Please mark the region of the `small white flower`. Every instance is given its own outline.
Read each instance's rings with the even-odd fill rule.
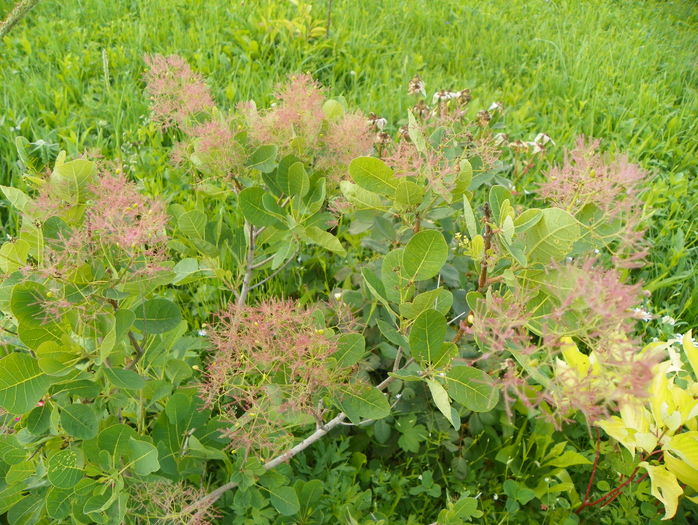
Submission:
[[[534,142],[543,146],[549,143],[551,143],[555,146],[555,142],[551,139],[551,137],[544,133],[540,133],[535,137]]]
[[[649,321],[653,319],[653,318],[652,314],[640,308],[635,308],[632,310],[634,313],[636,318],[637,318],[644,321]]]
[[[497,133],[494,138],[495,145],[500,146],[507,142],[508,138],[507,134],[503,133]]]
[[[433,96],[432,100],[432,104],[437,104],[435,103],[447,101],[459,97],[459,92],[454,92],[443,90],[438,90]]]
[[[418,480],[422,481],[423,477],[422,479],[422,475],[419,475],[418,478]]]
[[[395,393],[395,398],[398,399],[400,399],[402,396],[402,394],[400,393],[396,394]]]
[[[206,336],[207,335],[207,331],[203,329],[199,329],[197,332],[198,335],[202,337]]]
[[[495,494],[494,493],[493,498],[496,502],[498,500],[498,496],[499,495]]]
[[[600,252],[600,250],[598,249],[594,249],[594,253],[597,254],[601,253]]]
[[[503,108],[502,104],[498,102],[494,102],[489,106],[488,111],[492,112],[495,111],[501,111]]]
[[[672,326],[675,325],[676,321],[673,317],[666,315],[661,318],[661,321],[664,323]]]
[[[340,301],[342,297],[342,293],[341,292],[337,292],[333,294],[335,295],[334,296],[335,300]]]

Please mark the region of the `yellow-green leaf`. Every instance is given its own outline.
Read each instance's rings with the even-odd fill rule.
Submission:
[[[698,347],[693,343],[692,336],[692,331],[690,330],[685,333],[682,340],[684,352],[685,352],[694,373],[694,377],[698,378]]]
[[[673,518],[676,513],[678,506],[678,498],[683,494],[683,490],[678,483],[675,475],[668,470],[665,466],[654,466],[650,465],[646,462],[641,462],[639,465],[647,470],[651,481],[651,492],[653,496],[662,502],[665,508],[665,514],[662,520],[667,520]]]

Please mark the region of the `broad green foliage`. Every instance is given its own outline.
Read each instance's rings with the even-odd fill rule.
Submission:
[[[206,517],[210,491],[227,488],[215,505],[223,523],[410,523],[420,521],[451,525],[473,522],[549,522],[573,524],[588,501],[582,494],[594,454],[577,446],[586,439],[582,414],[558,414],[580,419],[568,435],[543,421],[556,410],[552,380],[614,375],[599,369],[593,346],[577,347],[572,340],[591,325],[575,292],[586,256],[610,259],[615,244],[623,241],[622,219],[608,220],[600,208],[553,207],[527,196],[507,175],[539,170],[538,160],[500,152],[499,110],[473,112],[470,91],[438,95],[430,108],[422,99],[406,116],[400,138],[392,143],[374,129],[340,97],[330,99],[309,80],[298,77],[269,110],[243,104],[227,113],[202,96],[196,110],[165,123],[180,127],[163,142],[181,139],[174,156],[178,163],[161,189],[169,208],[102,174],[92,161],[58,155],[50,175],[44,177],[31,142],[17,139],[22,177],[1,189],[17,220],[15,235],[0,246],[0,308],[4,342],[0,364],[0,406],[4,411],[0,441],[0,510],[10,523],[100,523],[183,522]],[[646,455],[639,464],[651,479],[626,498],[657,496],[672,517],[685,487],[694,488],[698,466],[693,387],[684,373],[669,379],[659,372],[651,386],[655,397],[641,418],[622,404],[621,413],[598,424],[631,452],[663,450],[663,459]],[[278,21],[267,12],[260,26],[271,41],[315,42],[323,28],[309,6],[299,2],[300,19]],[[505,342],[499,345],[474,333],[474,322],[488,319],[495,298],[507,306],[521,298],[521,312],[496,312]],[[530,352],[519,351],[507,330],[514,325],[542,343]],[[262,51],[248,33],[234,30],[232,38],[252,62]],[[686,360],[696,369],[698,350],[685,343]],[[158,169],[143,184],[152,192],[164,170]],[[551,327],[563,344],[547,349]],[[287,319],[280,308],[289,308],[303,319]],[[277,306],[260,318],[259,304]],[[153,127],[141,131],[151,139],[158,134]]]

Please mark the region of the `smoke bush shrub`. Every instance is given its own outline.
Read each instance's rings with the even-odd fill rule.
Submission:
[[[337,428],[377,425],[407,404],[420,384],[432,399],[418,407],[458,433],[470,413],[485,415],[500,405],[510,414],[562,426],[580,416],[628,446],[635,446],[611,423],[628,413],[628,399],[645,399],[663,376],[660,351],[644,351],[634,332],[642,299],[641,287],[624,282],[625,268],[642,263],[640,191],[644,173],[624,158],[608,159],[595,143],[581,140],[562,165],[542,174],[544,181],[530,196],[506,178],[512,166],[536,167],[551,141],[544,133],[527,143],[494,132],[502,123],[503,107],[472,108],[470,91],[438,91],[428,104],[424,83],[415,76],[408,89],[417,98],[401,128],[351,109],[341,97],[330,98],[309,75],[294,75],[277,91],[275,105],[264,110],[244,101],[228,113],[217,107],[202,78],[179,57],[150,56],[146,81],[154,118],[174,140],[172,160],[192,178],[191,196],[169,195],[170,205],[143,195],[115,168],[60,156],[50,175],[27,173],[24,189],[1,188],[21,218],[17,236],[0,247],[3,356],[0,360],[0,405],[3,409],[0,462],[4,478],[0,508],[12,521],[28,515],[34,522],[161,523],[240,519],[237,509],[252,507],[254,523],[279,522],[311,511],[317,499],[281,465]],[[672,433],[685,425],[689,430],[666,441],[658,424],[642,430],[665,447],[665,460],[680,481],[693,484],[694,453],[682,445],[696,428],[693,411],[672,422]],[[287,297],[279,285],[312,255],[321,259],[327,273],[299,297]],[[191,284],[216,287],[228,304],[206,304],[206,327],[178,301]],[[464,492],[443,501],[437,523],[458,523],[482,516],[477,499]],[[401,448],[412,451],[424,439],[418,427],[400,419]],[[511,481],[507,511],[536,497]],[[429,473],[411,493],[440,497],[441,489]],[[554,470],[558,479],[570,480],[567,467],[587,461],[575,457]],[[643,456],[641,464],[661,489],[660,471]],[[580,510],[594,503],[578,497],[572,484],[569,502]],[[662,492],[668,518],[677,504]]]

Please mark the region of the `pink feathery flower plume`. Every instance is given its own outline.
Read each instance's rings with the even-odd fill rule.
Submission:
[[[629,213],[638,204],[636,199],[639,193],[639,186],[646,174],[636,165],[629,162],[626,156],[620,156],[609,162],[598,151],[600,141],[596,140],[587,143],[583,137],[579,137],[575,148],[566,154],[564,164],[551,169],[545,182],[539,186],[539,195],[556,206],[567,210],[575,214],[588,204],[596,205],[607,217],[612,218]]]
[[[122,173],[103,175],[90,188],[94,195],[93,200],[86,213],[86,225],[89,235],[114,244],[126,252],[141,251],[145,248],[162,245],[165,241],[165,228],[168,218],[162,202],[141,195],[134,184],[128,181]]]
[[[565,209],[575,215],[585,210],[591,230],[600,225],[606,226],[619,225],[618,231],[612,235],[616,241],[616,246],[612,247],[614,265],[622,267],[637,267],[642,265],[642,260],[647,253],[640,225],[642,218],[642,203],[639,196],[642,184],[646,175],[640,167],[629,162],[627,157],[621,155],[610,160],[598,151],[600,142],[596,140],[587,142],[584,137],[578,137],[576,147],[566,154],[563,165],[551,168],[546,181],[539,186],[538,194],[554,206]]]
[[[365,116],[360,113],[347,113],[339,120],[330,124],[324,138],[325,150],[318,160],[319,167],[326,168],[339,167],[343,169],[356,157],[368,155],[372,152],[374,138],[369,125]]]
[[[175,55],[166,56],[156,55],[145,56],[145,61],[150,69],[145,73],[146,87],[152,101],[153,119],[166,128],[175,125],[184,128],[188,127],[193,119],[197,114],[210,112],[214,107],[214,103],[208,88],[203,81],[200,75],[192,71],[189,65],[182,57]]]
[[[324,98],[319,85],[308,74],[301,74],[290,77],[288,82],[281,87],[276,95],[278,101],[275,106],[263,112],[248,111],[247,115],[250,128],[250,135],[258,142],[264,144],[275,144],[287,150],[290,142],[297,137],[304,139],[304,146],[312,150],[317,143],[321,129],[324,116],[322,109]]]

